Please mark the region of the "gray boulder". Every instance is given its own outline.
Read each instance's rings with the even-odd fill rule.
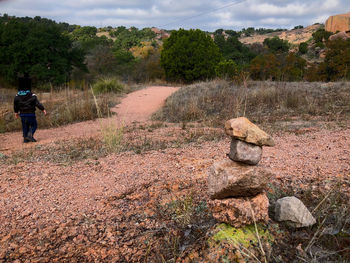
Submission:
[[[316,223],[316,220],[302,202],[297,197],[292,196],[290,197],[285,197],[277,200],[275,207],[275,219],[278,221],[284,221],[288,224],[296,228],[305,227],[311,226]]]
[[[262,148],[263,147],[252,144],[236,139],[233,138],[231,142],[230,149],[229,158],[235,161],[242,162],[250,165],[254,165],[258,164],[261,159],[262,155]]]
[[[232,197],[251,197],[263,192],[272,176],[272,173],[264,168],[259,166],[252,166],[226,159],[226,160],[215,162],[209,170],[208,177],[208,186],[209,194],[212,199],[222,199]]]

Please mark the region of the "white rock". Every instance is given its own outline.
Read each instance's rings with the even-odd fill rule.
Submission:
[[[311,226],[316,223],[316,220],[302,202],[297,197],[292,196],[290,197],[285,197],[277,200],[275,207],[275,219],[278,221],[287,221],[291,225],[298,228],[303,227]]]

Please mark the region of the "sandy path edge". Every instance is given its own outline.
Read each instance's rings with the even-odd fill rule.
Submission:
[[[102,119],[102,123],[111,122],[117,124],[129,125],[133,122],[144,122],[148,120],[155,111],[162,107],[167,97],[179,89],[178,87],[156,86],[152,86],[147,88],[130,93],[126,97],[121,100],[123,101],[111,110],[118,115],[108,119]],[[0,134],[0,152],[7,153],[21,149],[29,148],[39,144],[45,144],[66,139],[82,137],[89,137],[95,135],[99,132],[101,125],[101,120],[93,120],[95,121],[90,121],[75,123],[60,127],[47,129],[38,129],[35,136],[38,141],[37,143],[23,144],[22,132],[12,132]]]

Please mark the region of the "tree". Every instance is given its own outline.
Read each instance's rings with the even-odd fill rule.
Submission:
[[[296,26],[292,29],[303,29],[305,27],[302,25],[297,25],[299,26]]]
[[[106,46],[100,45],[96,47],[87,55],[86,60],[88,65],[89,73],[94,75],[99,76],[107,75],[115,73],[116,65],[117,65],[117,61],[111,49],[112,48],[110,48]]]
[[[350,79],[350,39],[344,40],[339,38],[334,40],[327,42],[327,48],[325,60],[324,65],[326,72],[328,81],[332,81],[342,79]]]
[[[287,40],[283,40],[281,39],[277,36],[276,36],[272,38],[266,38],[263,43],[266,46],[271,50],[271,52],[277,53],[281,53],[286,52],[289,50],[289,44]]]
[[[259,55],[252,60],[250,66],[250,74],[253,80],[265,80],[267,79],[278,80],[280,79],[280,63],[275,55],[271,53],[263,55]]]
[[[219,62],[217,66],[216,67],[216,75],[221,78],[232,78],[238,74],[239,70],[239,69],[236,63],[232,60],[226,60]]]
[[[96,27],[86,26],[82,27],[78,26],[70,35],[71,38],[76,44],[78,46],[82,49],[87,53],[88,53],[95,48],[99,46],[112,46],[113,41],[105,36],[98,37],[96,34],[97,33],[97,29]]]
[[[56,84],[62,83],[68,80],[70,74],[74,66],[79,68],[86,69],[84,62],[84,53],[79,48],[73,48],[72,42],[68,36],[62,33],[61,29],[55,22],[45,19],[39,19],[39,17],[28,22],[23,22],[17,19],[12,19],[8,22],[4,24],[0,24],[0,74],[10,81],[14,82],[17,78],[18,74],[22,74],[26,73],[33,77],[39,82],[52,82]]]
[[[163,48],[161,55],[161,65],[164,69],[165,73],[167,79],[173,81],[180,81],[189,82],[211,78],[215,76],[215,67],[221,59],[221,55],[219,49],[211,38],[207,34],[200,30],[187,30],[182,29],[173,32],[169,38],[164,41]]]
[[[281,70],[282,80],[287,81],[299,81],[303,79],[306,68],[306,60],[298,56],[292,52],[287,54],[289,55],[282,55],[281,58]]]
[[[256,55],[252,52],[251,52],[249,48],[241,43],[238,39],[239,38],[235,37],[229,36],[226,40],[224,36],[225,35],[219,34],[221,35],[215,35],[214,37],[214,41],[215,43],[219,48],[223,56],[226,60],[232,60],[239,65],[241,65],[248,64]]]
[[[326,42],[332,34],[332,32],[327,31],[324,29],[318,29],[317,31],[312,34],[316,47],[324,48],[324,42]]]

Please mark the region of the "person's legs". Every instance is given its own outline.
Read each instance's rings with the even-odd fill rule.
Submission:
[[[24,141],[25,143],[31,141],[28,139],[29,125],[28,117],[25,116],[21,116],[22,128]]]
[[[34,134],[37,128],[37,125],[36,116],[32,116],[30,117],[29,118],[29,127],[30,125],[29,133],[28,137],[32,140],[30,141],[36,142],[36,140],[34,138]]]

